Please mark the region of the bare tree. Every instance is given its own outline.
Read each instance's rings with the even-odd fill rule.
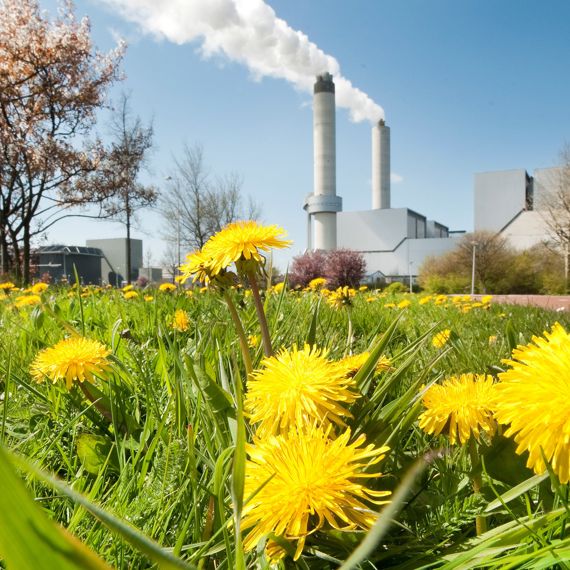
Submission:
[[[89,185],[93,184],[106,197],[102,203],[106,216],[119,221],[125,225],[127,242],[126,276],[128,284],[132,281],[131,243],[131,230],[136,211],[156,203],[159,194],[154,186],[142,184],[138,179],[145,164],[152,146],[153,132],[153,125],[144,125],[138,116],[132,117],[130,110],[129,95],[122,94],[119,107],[111,125],[113,140],[109,152],[91,180],[86,180],[85,184]]]
[[[244,208],[242,192],[243,180],[241,176],[234,172],[212,179],[204,160],[204,152],[201,145],[184,146],[181,158],[174,160],[175,166],[174,173],[167,178],[168,186],[161,196],[161,212],[165,221],[164,236],[168,242],[175,244],[178,262],[180,263],[182,249],[188,250],[201,249],[209,238],[227,224],[245,217],[255,220],[260,214],[260,208],[250,199]]]
[[[96,168],[103,154],[100,143],[82,144],[94,123],[96,110],[103,106],[106,89],[118,78],[118,65],[122,56],[122,46],[105,56],[94,51],[91,42],[88,19],[77,21],[74,16],[71,3],[62,4],[59,19],[50,22],[40,10],[37,0],[3,0],[0,4],[0,247],[3,271],[13,270],[27,282],[30,276],[30,254],[32,238],[69,214],[64,208],[87,203],[97,203],[99,196],[82,193],[75,183],[80,177]]]
[[[550,237],[549,244],[562,253],[564,260],[564,270],[565,292],[568,293],[569,285],[570,228],[570,144],[566,143],[560,152],[560,166],[551,171],[551,179],[546,181],[548,186],[542,190],[536,207],[541,214]]]

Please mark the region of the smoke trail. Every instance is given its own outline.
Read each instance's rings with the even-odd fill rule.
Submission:
[[[384,110],[366,94],[352,85],[350,81],[341,76],[339,64],[335,58],[326,54],[303,33],[292,29],[285,21],[277,17],[273,9],[260,0],[103,0],[106,4],[119,11],[123,17],[136,23],[146,32],[179,44],[201,40],[201,51],[206,57],[221,53],[231,59],[247,66],[256,77],[268,76],[285,79],[302,91],[311,92],[316,75],[327,71],[334,76],[336,88],[336,104],[349,110],[351,120],[357,122],[368,120],[374,123],[384,117]]]

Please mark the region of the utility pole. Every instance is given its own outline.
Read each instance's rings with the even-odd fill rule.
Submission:
[[[476,252],[477,242],[472,242],[472,265],[471,286],[471,295],[474,295],[475,289],[475,282],[476,260]]]

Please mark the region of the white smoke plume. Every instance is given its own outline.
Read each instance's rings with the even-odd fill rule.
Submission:
[[[311,92],[316,76],[326,71],[333,75],[336,88],[336,105],[349,110],[351,121],[358,122],[369,119],[373,124],[384,117],[384,110],[362,91],[354,87],[348,79],[341,76],[339,64],[335,58],[326,54],[303,33],[292,29],[285,21],[277,17],[274,10],[262,0],[102,0],[125,18],[138,24],[146,32],[179,44],[201,40],[201,51],[206,57],[220,53],[232,60],[246,65],[256,77],[268,76],[285,79],[302,91]]]

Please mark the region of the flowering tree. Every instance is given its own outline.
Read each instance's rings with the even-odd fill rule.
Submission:
[[[321,250],[310,250],[293,258],[293,261],[289,273],[289,283],[291,287],[306,287],[313,279],[325,276],[325,271],[326,253]]]
[[[327,285],[330,289],[344,286],[357,287],[364,277],[366,270],[366,263],[363,255],[359,252],[346,248],[342,248],[328,252],[326,259],[324,275],[327,280]]]
[[[31,238],[69,214],[65,208],[88,203],[97,203],[101,197],[90,190],[86,194],[76,182],[80,176],[95,169],[103,156],[102,146],[99,142],[85,143],[85,137],[94,124],[96,110],[103,106],[106,89],[118,78],[118,67],[123,51],[122,44],[106,56],[94,50],[91,42],[88,19],[77,21],[74,16],[71,2],[63,3],[58,19],[51,21],[39,9],[38,0],[0,0],[0,241],[3,270],[15,270],[26,282],[29,278]]]

